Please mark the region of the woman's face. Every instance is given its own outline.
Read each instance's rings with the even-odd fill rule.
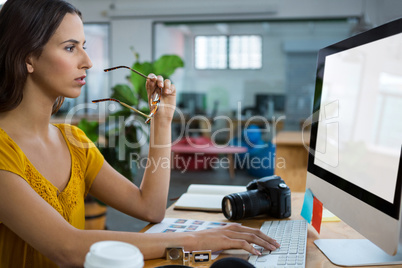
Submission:
[[[53,99],[62,96],[70,98],[74,98],[79,96],[81,92],[81,87],[85,84],[86,70],[92,67],[92,63],[85,50],[85,38],[83,24],[80,18],[77,14],[73,14],[67,13],[55,33],[48,41],[39,57],[33,56],[29,58],[27,63],[28,75],[32,82],[32,86],[42,90],[48,96]]]

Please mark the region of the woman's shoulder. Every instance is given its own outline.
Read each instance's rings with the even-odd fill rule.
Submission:
[[[15,154],[23,154],[19,147],[18,146],[6,132],[1,128],[0,129],[0,152],[4,154],[10,153]]]
[[[17,170],[20,171],[22,170],[24,166],[26,161],[26,157],[22,150],[18,146],[8,135],[4,130],[0,128],[0,169],[5,170],[16,172]]]

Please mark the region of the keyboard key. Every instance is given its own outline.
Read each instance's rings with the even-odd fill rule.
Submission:
[[[264,222],[260,229],[260,230],[276,240],[281,244],[280,248],[274,251],[268,251],[254,245],[254,247],[262,252],[263,256],[250,255],[249,262],[259,268],[263,268],[276,267],[274,268],[286,267],[305,268],[306,241],[307,239],[307,223],[303,220],[284,220],[282,221],[268,221]]]

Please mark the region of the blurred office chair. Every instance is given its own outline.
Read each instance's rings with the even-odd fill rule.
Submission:
[[[250,125],[249,127],[243,130],[241,137],[236,137],[231,141],[231,145],[247,147],[248,149],[247,153],[239,154],[236,158],[236,168],[241,169],[246,169],[249,174],[258,178],[274,175],[276,146],[270,141],[267,142],[262,139],[261,129],[255,125]]]

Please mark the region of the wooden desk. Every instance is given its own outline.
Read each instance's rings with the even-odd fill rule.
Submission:
[[[315,245],[314,240],[321,238],[359,239],[363,237],[349,226],[343,222],[323,222],[320,235],[316,232],[314,228],[310,226],[308,228],[307,251],[306,262],[306,268],[325,267],[340,267],[331,263]],[[194,219],[212,221],[228,221],[222,213],[213,213],[189,211],[174,210],[172,205],[166,212],[166,217],[175,218],[179,218]],[[292,215],[289,219],[303,219],[300,215],[302,205],[304,197],[304,193],[298,193],[292,192]],[[241,224],[259,229],[264,220],[276,220],[272,218],[266,217],[265,218],[251,219],[239,221]],[[231,250],[229,251],[223,251],[218,258],[222,258],[232,256],[247,259],[249,255],[247,252],[240,250]],[[146,261],[144,267],[156,267],[162,265],[167,265],[171,263],[163,259],[155,259]],[[209,267],[212,263],[204,264],[196,264],[194,267]],[[149,225],[142,230],[143,233],[153,225]],[[395,265],[393,266],[380,266],[383,267],[402,267],[402,265]]]
[[[304,192],[305,190],[307,172],[308,156],[308,152],[305,146],[309,146],[310,138],[310,132],[292,131],[280,131],[276,136],[273,141],[276,145],[275,174],[281,177],[293,192]]]

